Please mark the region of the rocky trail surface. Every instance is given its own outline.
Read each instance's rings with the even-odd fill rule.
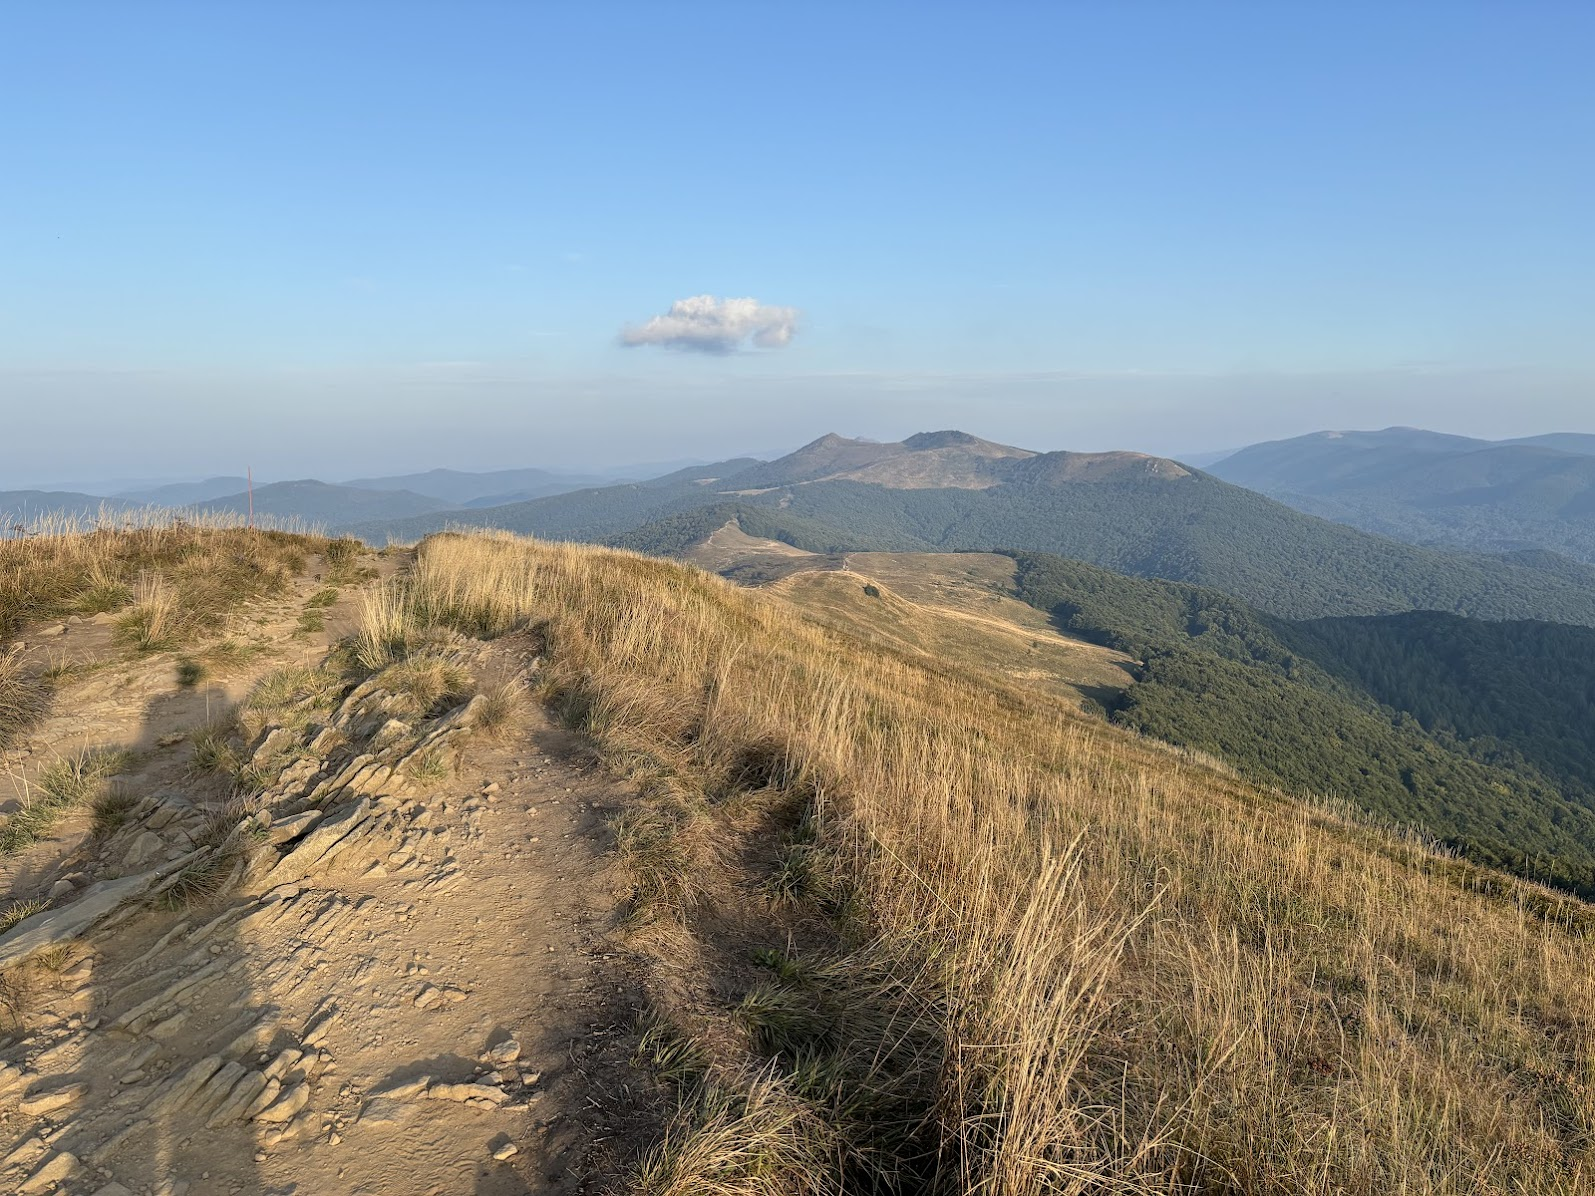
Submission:
[[[241,773],[258,779],[248,796],[200,776],[195,745],[207,720],[288,665],[313,679],[348,601],[329,612],[329,633],[295,634],[293,620],[314,580],[256,616],[253,657],[207,693],[177,684],[170,659],[125,660],[66,686],[26,752],[9,758],[9,775],[21,801],[39,768],[74,751],[126,748],[95,812],[73,808],[43,840],[4,862],[11,904],[36,899],[45,905],[0,935],[0,1192],[94,1194],[529,1193],[615,1190],[653,1099],[628,1063],[635,995],[609,932],[616,898],[607,875],[605,821],[626,793],[583,760],[579,744],[525,700],[486,734],[483,696],[449,695],[425,709],[377,676],[286,702],[281,718],[248,737]],[[530,646],[513,638],[492,644],[454,638],[438,652],[478,690],[524,688],[537,669]],[[60,637],[83,662],[115,652],[104,629],[85,624]]]

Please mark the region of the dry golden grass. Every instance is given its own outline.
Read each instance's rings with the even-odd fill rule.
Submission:
[[[304,554],[325,548],[325,539],[228,525],[226,520],[203,522],[152,518],[136,525],[91,527],[67,519],[43,524],[24,534],[0,538],[0,643],[12,637],[31,620],[133,609],[128,612],[128,635],[141,646],[214,629],[223,613],[247,598],[277,591],[303,564]]]
[[[802,1024],[814,1011],[745,1013],[774,1069],[661,1146],[644,1171],[646,1191],[838,1192],[850,1175],[922,1190],[1011,1194],[1084,1192],[1575,1193],[1595,1186],[1595,997],[1586,906],[1435,855],[1305,802],[1290,801],[1061,709],[1037,695],[941,673],[818,627],[771,595],[739,590],[693,569],[611,551],[452,535],[424,542],[397,621],[387,607],[376,638],[435,622],[483,635],[537,623],[548,641],[550,687],[611,757],[649,775],[687,811],[751,788],[798,802],[846,902],[834,912],[846,953],[814,990],[857,1056],[879,1032],[874,1073],[803,1054],[826,1028]],[[871,1140],[869,1119],[886,1099],[900,1126]],[[913,1058],[895,1071],[879,1063],[908,1044]],[[890,1016],[865,1016],[890,992]]]

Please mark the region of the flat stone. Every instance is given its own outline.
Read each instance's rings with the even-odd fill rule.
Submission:
[[[274,756],[287,750],[294,744],[295,736],[292,732],[280,726],[276,726],[266,729],[251,756],[251,763],[257,766],[264,765]]]
[[[506,1142],[492,1152],[492,1157],[498,1161],[505,1161],[519,1153],[518,1147],[512,1142]]]
[[[430,1075],[422,1075],[413,1078],[393,1081],[372,1091],[371,1096],[375,1098],[385,1098],[397,1101],[402,1101],[423,1094],[433,1081]]]
[[[374,1097],[366,1102],[359,1114],[358,1120],[360,1124],[379,1125],[390,1125],[395,1124],[407,1116],[413,1114],[414,1107],[401,1100],[389,1097]]]
[[[161,870],[94,884],[76,901],[62,907],[41,912],[23,920],[0,937],[0,969],[8,967],[41,950],[70,941],[112,913],[125,902],[143,893],[164,875]]]
[[[268,831],[268,841],[275,845],[287,843],[303,835],[322,819],[323,815],[320,810],[310,810],[294,816],[274,821]]]
[[[147,830],[138,835],[124,858],[124,864],[128,866],[137,866],[145,863],[167,850],[167,844],[160,836]]]
[[[76,886],[69,880],[63,879],[57,881],[51,888],[48,895],[50,900],[54,901],[64,896],[70,895],[76,892]]]
[[[269,1123],[281,1123],[289,1121],[305,1107],[310,1097],[310,1089],[308,1083],[300,1083],[282,1094],[274,1103],[254,1114],[254,1120]]]
[[[369,799],[363,798],[344,807],[337,813],[323,820],[296,847],[283,857],[265,878],[267,884],[294,882],[303,879],[318,862],[331,851],[371,813],[372,806]]]
[[[190,808],[187,802],[167,796],[149,815],[145,820],[145,827],[150,830],[158,830],[169,824],[173,819],[186,812]]]
[[[508,1038],[490,1047],[482,1057],[484,1061],[494,1065],[502,1065],[514,1062],[520,1057],[521,1049],[519,1042],[513,1038]]]
[[[68,1178],[81,1167],[76,1155],[64,1151],[55,1154],[45,1161],[17,1190],[21,1193],[41,1191]]]
[[[508,1094],[501,1089],[492,1085],[476,1083],[447,1083],[435,1084],[428,1089],[427,1096],[433,1099],[442,1099],[463,1102],[485,1102],[495,1105],[501,1104],[508,1100]]]

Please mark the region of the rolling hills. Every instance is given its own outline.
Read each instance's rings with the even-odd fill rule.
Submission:
[[[1297,509],[1355,527],[1417,543],[1441,544],[1491,552],[1530,548],[1548,549],[1595,563],[1595,435],[1557,433],[1511,441],[1490,442],[1403,428],[1370,432],[1327,432],[1250,446],[1208,467],[1213,475],[1267,494]]]
[[[496,508],[355,525],[352,530],[375,540],[411,539],[453,524],[493,527],[555,539],[610,542],[664,554],[700,539],[733,515],[753,521],[744,530],[812,550],[955,551],[1010,548],[1057,553],[1122,572],[1219,588],[1282,618],[1310,618],[1436,609],[1482,618],[1532,618],[1595,625],[1595,569],[1542,551],[1497,555],[1419,548],[1303,514],[1257,493],[1163,459],[1137,454],[1031,453],[956,433],[932,433],[888,445],[827,436],[776,462],[728,461],[642,483],[592,489]]]
[[[273,483],[255,487],[252,497],[253,509],[256,514],[339,530],[356,518],[399,518],[451,509],[449,504],[441,500],[401,490],[369,490],[305,479]],[[249,509],[251,497],[248,493],[236,493],[197,503],[197,510],[241,514]]]
[[[1045,554],[807,552],[784,542],[753,536],[735,518],[677,554],[737,582],[763,587],[802,606],[812,619],[944,668],[978,667],[1089,706],[1142,733],[1218,757],[1258,782],[1334,797],[1386,820],[1419,827],[1475,859],[1586,894],[1595,893],[1595,757],[1586,732],[1595,716],[1595,629],[1522,621],[1488,622],[1432,612],[1295,621],[1270,617],[1216,590],[1125,575]],[[1049,631],[1123,653],[1103,668],[1037,632],[1037,613],[1051,618]]]

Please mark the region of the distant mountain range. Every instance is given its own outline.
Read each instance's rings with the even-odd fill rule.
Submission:
[[[761,525],[757,532],[819,551],[933,551],[1029,549],[1080,559],[1129,574],[1196,583],[1226,591],[1278,616],[1302,618],[1438,609],[1487,618],[1535,618],[1595,625],[1595,570],[1547,552],[1519,552],[1507,556],[1423,549],[1314,518],[1256,493],[1169,460],[1137,453],[1038,452],[988,442],[961,432],[935,432],[885,444],[827,435],[774,462],[737,460],[681,471],[649,482],[597,488],[486,509],[354,525],[368,539],[413,539],[452,523],[503,528],[550,538],[610,541],[659,552],[743,513]]]
[[[339,532],[352,522],[402,519],[424,514],[523,501],[601,484],[610,479],[596,475],[566,475],[536,468],[475,473],[438,468],[424,473],[360,479],[336,485],[312,479],[256,484],[252,504],[257,515],[299,521]],[[124,491],[109,497],[77,492],[33,490],[0,491],[0,515],[26,524],[43,515],[57,513],[85,516],[148,508],[240,512],[250,509],[249,480],[240,476],[220,476],[195,482],[172,483]]]
[[[597,485],[595,477],[532,468],[476,473],[443,469],[333,484],[310,479],[255,486],[255,513],[356,534],[376,543],[412,539],[452,525],[497,527],[552,538],[623,543],[665,551],[714,520],[758,521],[768,534],[820,550],[952,551],[1006,549],[1050,552],[1130,574],[1214,587],[1279,617],[1300,619],[1432,609],[1492,619],[1532,618],[1595,625],[1595,436],[1565,433],[1497,443],[1406,428],[1378,432],[1324,433],[1244,448],[1203,469],[1147,454],[1044,452],[987,441],[960,431],[926,432],[887,444],[829,434],[772,461],[743,458],[687,467],[650,480]],[[0,491],[0,513],[25,522],[52,511],[80,514],[154,506],[242,512],[250,501],[238,477],[128,491],[109,500],[75,492]]]
[[[1506,441],[1488,441],[1405,428],[1366,432],[1324,432],[1246,447],[1206,467],[1213,475],[1268,495],[1303,512],[1413,543],[1454,546],[1490,552],[1548,549],[1595,564],[1595,434],[1559,433]]]

